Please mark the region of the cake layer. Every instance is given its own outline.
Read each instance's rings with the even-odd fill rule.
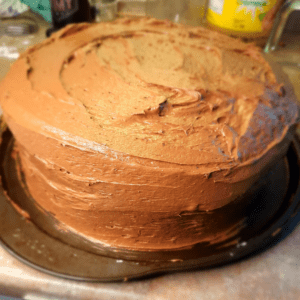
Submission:
[[[249,191],[253,192],[261,186],[260,181],[274,163],[283,158],[277,154],[287,150],[289,143],[282,143],[252,167],[246,167],[231,171],[219,171],[208,176],[173,166],[158,168],[140,165],[132,160],[122,164],[117,161],[110,161],[93,152],[80,150],[70,146],[64,146],[66,149],[62,155],[56,150],[62,146],[52,141],[46,145],[48,150],[63,161],[59,166],[32,155],[19,143],[16,149],[27,186],[41,213],[45,215],[51,214],[59,221],[54,224],[57,230],[78,234],[93,241],[96,249],[102,250],[103,246],[133,250],[170,250],[187,248],[202,241],[214,245],[236,236],[247,224],[247,208],[251,202]],[[27,143],[27,147],[35,149],[38,154],[43,153],[43,138],[39,137],[33,144]],[[93,173],[93,177],[82,176],[83,173]],[[22,136],[27,137],[23,130]],[[75,157],[79,159],[69,160]]]
[[[296,120],[297,106],[284,95],[284,90],[258,49],[253,46],[202,28],[192,28],[153,19],[121,20],[112,23],[72,25],[24,53],[12,67],[10,73],[1,85],[1,104],[5,114],[32,131],[70,143],[111,155],[113,151],[138,157],[184,165],[197,165],[206,173],[234,166],[248,160],[257,158],[284,137],[289,127]]]
[[[224,218],[224,231],[212,231],[214,220],[209,218],[211,213],[241,199],[273,164],[284,156],[291,140],[299,115],[293,92],[277,79],[270,66],[256,47],[202,28],[195,28],[152,19],[121,19],[111,23],[70,25],[22,54],[0,86],[1,103],[6,121],[15,137],[23,171],[29,191],[44,213],[50,212],[59,222],[62,230],[70,230],[106,246],[135,250],[178,249],[203,241],[215,243],[234,235],[242,228],[247,214],[235,218],[232,224]],[[180,222],[180,215],[188,213],[192,216],[187,223]]]

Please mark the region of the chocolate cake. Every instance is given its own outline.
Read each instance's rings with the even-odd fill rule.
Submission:
[[[271,67],[257,47],[200,27],[191,27],[145,18],[131,20],[124,18],[110,23],[70,25],[39,44],[30,48],[15,62],[6,78],[0,84],[0,99],[4,118],[15,138],[15,149],[20,161],[20,169],[29,192],[41,215],[54,219],[57,231],[70,232],[92,244],[93,251],[106,248],[139,251],[180,250],[201,243],[214,245],[235,237],[246,226],[248,201],[246,196],[258,186],[262,176],[284,157],[291,141],[299,118],[299,111],[293,92],[277,79]]]

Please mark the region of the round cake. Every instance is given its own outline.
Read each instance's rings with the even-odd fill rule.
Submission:
[[[185,249],[199,243],[214,245],[234,237],[247,225],[248,195],[259,186],[260,179],[271,170],[275,163],[285,156],[299,119],[299,110],[293,92],[276,77],[271,67],[257,47],[200,27],[190,27],[149,18],[133,19],[124,18],[110,23],[70,25],[23,53],[0,85],[0,99],[4,118],[15,138],[15,149],[20,161],[20,169],[29,192],[40,214],[54,219],[57,231],[73,233],[91,243],[94,249],[121,249],[137,251],[148,251]]]

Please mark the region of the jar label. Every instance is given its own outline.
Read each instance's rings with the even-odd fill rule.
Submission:
[[[273,19],[275,15],[273,8],[278,1],[274,0],[209,0],[207,14],[207,21],[212,24],[219,27],[226,29],[242,32],[256,32],[260,33],[269,28],[270,19],[274,20]]]

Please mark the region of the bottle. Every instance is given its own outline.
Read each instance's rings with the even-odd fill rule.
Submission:
[[[52,26],[52,28],[48,29],[46,33],[48,37],[54,32],[62,28],[68,24],[73,23],[89,22],[92,21],[92,17],[93,13],[90,6],[88,0],[50,0],[51,2]]]
[[[208,0],[206,18],[208,27],[218,30],[229,35],[255,41],[255,39],[260,39],[265,41],[271,30],[275,16],[284,0]]]

